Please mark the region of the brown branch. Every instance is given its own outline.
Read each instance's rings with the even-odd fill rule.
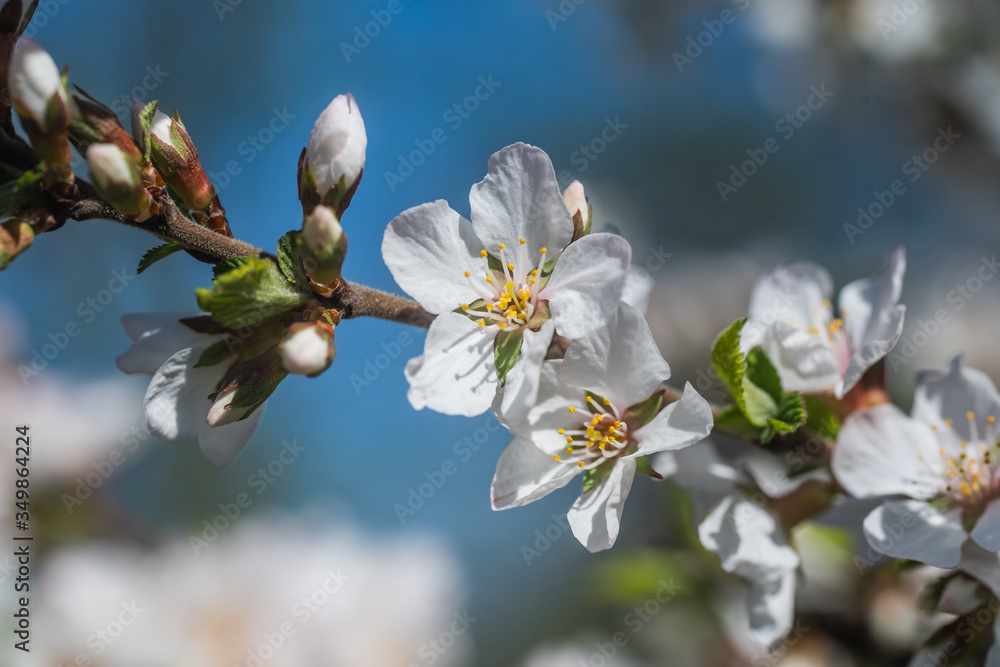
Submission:
[[[423,309],[417,302],[408,298],[392,294],[367,286],[343,280],[334,296],[344,305],[341,311],[342,320],[360,317],[372,317],[427,329],[436,316]]]

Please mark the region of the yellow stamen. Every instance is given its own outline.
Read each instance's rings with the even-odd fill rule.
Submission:
[[[540,251],[542,254],[546,254],[547,253],[547,249],[546,247],[542,247],[540,250]]]
[[[486,325],[485,320],[481,319],[477,323],[479,327],[483,327]]]
[[[480,253],[482,257],[487,257],[488,255],[488,254],[487,250],[483,249]]]
[[[561,428],[557,430],[560,435],[564,435],[565,433],[565,429]]]
[[[502,243],[501,242],[498,246],[498,247],[500,250],[504,250],[506,247],[506,245]]]
[[[974,412],[970,411],[966,413],[966,416],[967,420],[972,421],[976,418]]]
[[[605,398],[603,401],[604,405],[606,406],[610,405],[610,399]]]
[[[508,263],[507,266],[508,270],[513,271],[514,271],[515,268],[513,263]]]
[[[524,238],[520,238],[519,241],[520,244],[522,245],[526,244],[526,240]]]
[[[944,422],[946,426],[951,427],[953,423],[951,419],[945,419]]]
[[[580,461],[577,463],[578,467],[582,468],[585,467],[585,463],[582,461]]]
[[[572,413],[576,411],[576,407],[574,406],[569,406],[568,411]]]
[[[467,304],[463,304],[461,307],[463,311],[466,311],[471,307]]]
[[[559,455],[558,454],[553,456],[555,461],[559,461],[561,460]]]
[[[471,276],[471,272],[467,271],[465,271],[464,274],[467,278]]]

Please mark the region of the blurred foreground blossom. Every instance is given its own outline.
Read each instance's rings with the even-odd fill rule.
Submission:
[[[186,667],[325,666],[405,667],[431,663],[444,667],[466,664],[471,644],[470,629],[477,619],[461,606],[463,595],[456,562],[438,542],[423,538],[378,539],[341,524],[325,527],[282,519],[247,519],[196,555],[187,540],[181,539],[149,552],[107,543],[53,552],[40,575],[32,611],[38,631],[23,667],[97,663],[103,667],[182,665]]]

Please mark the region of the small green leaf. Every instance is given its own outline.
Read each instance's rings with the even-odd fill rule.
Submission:
[[[204,350],[194,368],[208,367],[220,364],[230,358],[235,354],[236,350],[232,342],[228,340],[223,340],[215,343]]]
[[[774,435],[791,433],[806,423],[807,417],[805,409],[805,404],[801,395],[796,392],[785,392],[781,399],[776,416],[767,418],[767,426],[761,440],[766,443],[772,439]]]
[[[658,390],[648,398],[637,404],[630,407],[624,412],[623,419],[628,424],[630,429],[634,430],[642,427],[651,422],[662,409],[664,396],[662,391]]]
[[[808,418],[805,427],[814,433],[826,439],[835,440],[841,427],[841,422],[822,398],[812,395],[804,396]]]
[[[143,131],[142,142],[142,155],[144,160],[148,162],[150,159],[152,147],[152,137],[151,124],[158,107],[158,102],[154,100],[142,108],[139,114],[139,124]]]
[[[303,268],[303,262],[300,250],[299,238],[302,233],[296,229],[285,234],[278,242],[277,251],[279,266],[285,279],[303,291],[311,291],[310,281]]]
[[[606,479],[612,470],[614,463],[610,460],[596,467],[585,470],[583,474],[583,493],[585,494]]]
[[[144,253],[138,264],[137,273],[141,273],[148,269],[155,263],[179,251],[183,250],[183,245],[174,241],[169,241],[161,245],[152,248]]]
[[[658,480],[662,480],[663,476],[653,469],[648,456],[636,457],[636,473],[650,477]]]
[[[279,315],[300,305],[306,300],[307,296],[284,279],[276,263],[266,258],[247,257],[243,265],[218,276],[214,282],[214,288],[201,288],[196,291],[199,306],[212,314],[215,320],[227,327],[238,328],[254,324]]]
[[[757,386],[764,390],[776,402],[780,402],[782,395],[782,387],[780,378],[775,368],[765,353],[760,348],[755,348],[746,355],[746,377]]]
[[[759,440],[761,429],[751,424],[743,414],[739,407],[734,405],[726,408],[719,412],[715,418],[714,423],[717,428],[737,434],[742,434]]]
[[[497,371],[501,384],[505,383],[507,374],[517,361],[519,357],[523,340],[523,329],[519,327],[513,330],[502,331],[498,334],[495,340],[495,363]]]
[[[216,279],[223,275],[246,265],[249,260],[249,257],[241,257],[221,261],[213,266],[213,274]]]
[[[745,360],[740,350],[740,336],[742,329],[746,322],[746,317],[737,321],[717,338],[712,351],[712,363],[717,374],[729,389],[732,395],[737,398],[742,395],[742,384],[746,365]]]

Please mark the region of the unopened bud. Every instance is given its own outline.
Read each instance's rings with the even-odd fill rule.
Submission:
[[[326,206],[320,205],[315,207],[310,215],[304,220],[302,234],[307,273],[315,283],[325,285],[332,285],[340,277],[347,250],[347,238],[333,210]]]
[[[87,149],[86,156],[94,178],[94,185],[99,195],[123,213],[139,221],[144,221],[152,215],[154,206],[153,200],[142,184],[138,164],[116,145],[107,143],[94,143]]]
[[[574,180],[566,189],[563,194],[563,200],[573,220],[574,226],[574,241],[590,233],[592,212],[585,193],[584,187],[578,180]]]
[[[21,254],[32,244],[34,237],[34,230],[28,223],[14,218],[0,225],[0,271],[6,269],[17,255]]]
[[[207,423],[213,427],[223,426],[246,418],[261,406],[287,375],[277,351],[277,346],[272,346],[258,356],[240,364],[224,379],[207,416]]]
[[[121,124],[113,111],[93,98],[77,86],[74,95],[73,116],[69,125],[70,139],[81,154],[86,154],[87,149],[94,143],[107,143],[114,144],[124,152],[138,165],[142,162],[141,152],[130,134]]]
[[[305,153],[305,163],[300,184],[300,196],[306,213],[317,203],[322,203],[333,208],[340,216],[347,207],[360,181],[365,163],[367,139],[364,123],[356,102],[351,94],[337,96],[320,115],[312,130]]]
[[[176,112],[173,118],[157,110],[148,120],[144,113],[147,107],[137,101],[133,103],[132,114],[133,132],[137,142],[144,145],[148,138],[152,161],[165,182],[171,186],[189,208],[199,211],[209,210],[217,196],[215,190],[201,166],[195,146]]]
[[[68,129],[70,114],[68,98],[62,76],[50,55],[32,39],[22,37],[15,46],[8,69],[8,87],[14,103],[14,107],[20,117],[39,158],[50,165],[59,165],[68,169],[72,157],[68,137]]]
[[[304,323],[290,328],[288,336],[279,344],[278,349],[285,370],[292,374],[314,377],[320,375],[330,367],[336,357],[336,348],[334,342],[334,329],[328,325],[321,323]]]

